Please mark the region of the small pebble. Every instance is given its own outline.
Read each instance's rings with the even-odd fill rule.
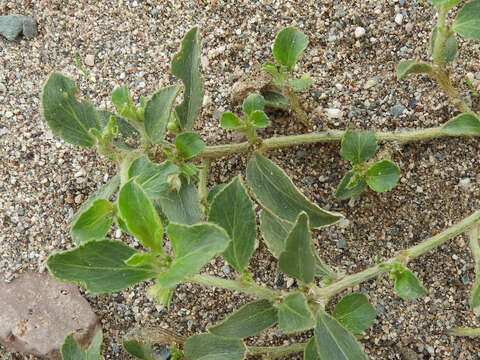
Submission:
[[[362,38],[366,33],[366,30],[362,27],[360,26],[355,29],[354,35],[356,39]]]
[[[471,181],[470,178],[464,178],[460,180],[459,183],[460,188],[464,191],[468,191],[469,190]]]
[[[403,21],[403,15],[399,13],[397,14],[396,15],[394,21],[399,25],[401,25]]]
[[[91,54],[87,54],[89,55],[86,55],[85,60],[85,64],[89,66],[93,67],[95,63],[95,55]]]
[[[401,104],[396,104],[398,105],[394,105],[390,110],[390,112],[393,117],[397,117],[403,114],[403,113],[406,109],[406,107],[405,106]]]
[[[339,109],[334,108],[330,108],[326,110],[326,115],[330,118],[341,118],[343,115],[342,111]]]
[[[372,78],[372,79],[367,80],[365,84],[364,85],[364,89],[367,90],[376,85],[376,80]]]

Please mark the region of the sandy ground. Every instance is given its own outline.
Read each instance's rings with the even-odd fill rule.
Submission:
[[[276,33],[284,26],[294,25],[306,33],[311,43],[299,63],[300,70],[309,71],[316,84],[301,97],[317,128],[357,128],[385,130],[438,126],[457,114],[430,78],[419,76],[397,82],[394,69],[399,60],[412,58],[428,60],[428,37],[435,18],[433,7],[406,0],[336,1],[209,0],[187,1],[84,1],[58,0],[18,1],[2,0],[0,14],[31,14],[39,23],[39,35],[33,39],[10,42],[0,38],[0,273],[6,282],[27,269],[44,269],[43,262],[50,253],[73,246],[68,231],[69,218],[89,195],[115,173],[113,166],[92,150],[76,148],[53,136],[42,120],[39,107],[41,87],[48,74],[55,69],[75,77],[83,94],[101,108],[114,109],[108,97],[115,86],[128,83],[135,99],[152,94],[156,89],[176,81],[169,73],[169,62],[186,30],[199,24],[202,35],[202,69],[206,90],[205,105],[197,127],[209,145],[230,142],[233,135],[220,131],[217,118],[223,110],[240,110],[230,99],[231,87],[240,76],[258,69],[259,64],[272,58],[271,45]],[[321,256],[333,267],[351,274],[374,264],[377,254],[383,259],[428,237],[469,215],[480,206],[479,141],[473,137],[416,143],[389,150],[403,173],[397,188],[381,195],[368,191],[353,202],[335,200],[333,192],[349,165],[339,154],[339,144],[306,146],[273,152],[268,156],[281,165],[305,194],[321,206],[344,213],[349,222],[347,227],[333,226],[314,233]],[[396,296],[387,277],[355,287],[366,294],[377,309],[379,317],[362,342],[371,359],[480,359],[479,340],[447,336],[445,331],[452,326],[480,326],[479,320],[467,305],[474,277],[472,260],[464,235],[410,264],[430,292],[426,298],[405,302]],[[122,336],[135,326],[162,325],[187,336],[200,332],[248,300],[242,295],[185,284],[178,287],[171,310],[161,309],[144,296],[145,284],[120,293],[99,296],[85,295],[103,323],[105,338],[103,352],[106,359],[127,359],[120,347]],[[250,266],[257,282],[285,289],[290,283],[276,268],[276,261],[261,243]],[[479,43],[459,40],[459,58],[453,63],[453,78],[464,94],[468,90],[462,79],[471,71],[479,81]],[[238,155],[214,162],[208,185],[224,182],[244,171],[247,157]],[[272,125],[263,135],[296,134],[306,131],[282,113],[271,113]],[[281,344],[296,340],[272,330],[249,341],[259,345]],[[94,55],[94,66],[84,65],[94,82],[89,84],[75,65],[74,54],[84,61]],[[226,277],[223,259],[215,259],[206,271]],[[324,117],[322,108],[338,108],[344,112],[341,120]],[[0,356],[5,359],[24,359],[21,355],[8,353],[0,348]],[[366,28],[365,36],[357,40],[354,35],[357,25]],[[404,105],[404,114],[398,115],[392,107]],[[375,85],[365,90],[367,81]]]

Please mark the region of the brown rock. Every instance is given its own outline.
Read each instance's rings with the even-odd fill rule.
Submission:
[[[252,72],[243,76],[233,85],[232,90],[231,97],[233,101],[238,103],[242,103],[245,98],[250,94],[256,92],[260,92],[272,86],[272,79],[271,75],[263,71],[259,70],[253,70]]]
[[[60,282],[52,278],[49,274],[26,273],[10,283],[0,282],[0,343],[10,351],[20,352],[50,359],[61,359],[60,349],[64,339],[69,333],[73,332],[76,341],[84,348],[88,347],[94,335],[100,328],[97,318],[87,301],[81,296],[77,287],[72,284]]]

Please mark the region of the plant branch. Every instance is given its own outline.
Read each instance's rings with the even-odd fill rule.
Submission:
[[[205,158],[202,163],[202,167],[199,172],[199,179],[198,192],[200,201],[206,200],[208,192],[207,185],[207,180],[208,172],[211,160],[212,159],[206,158]]]
[[[384,265],[392,265],[396,263],[405,261],[407,256],[407,261],[416,258],[433,249],[441,245],[450,239],[462,233],[480,221],[480,210],[477,210],[467,218],[436,235],[407,250],[401,251],[400,254],[382,263]],[[358,273],[346,276],[341,280],[323,288],[314,289],[314,299],[323,303],[327,303],[330,298],[338,293],[355,285],[368,280],[388,271],[388,266],[384,266],[376,265]]]
[[[473,258],[474,259],[475,273],[478,278],[480,271],[480,252],[479,235],[480,225],[479,225],[472,227],[472,228],[469,233],[469,240]]]
[[[296,343],[296,344],[268,347],[248,346],[247,351],[252,355],[260,355],[264,354],[268,355],[270,359],[276,359],[287,355],[304,351],[305,347],[308,343]]]
[[[462,336],[475,337],[480,336],[480,328],[460,327],[455,327],[447,331],[449,335],[458,336]]]
[[[265,299],[272,301],[277,301],[281,300],[284,296],[282,291],[270,289],[260,286],[252,282],[246,282],[234,280],[224,279],[219,277],[206,275],[201,275],[197,274],[188,278],[187,281],[203,285],[222,288],[234,291],[240,291],[253,296]]]

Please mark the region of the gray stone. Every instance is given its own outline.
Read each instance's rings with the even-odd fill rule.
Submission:
[[[390,112],[393,117],[397,117],[403,114],[403,113],[406,109],[406,107],[405,106],[401,104],[398,104],[391,107]]]
[[[97,318],[87,301],[81,296],[77,287],[72,284],[57,281],[47,274],[31,273],[25,273],[10,283],[0,282],[0,335],[0,342],[8,350],[50,359],[61,359],[60,348],[66,336],[73,332],[75,340],[83,347],[87,347],[95,334],[100,328]]]
[[[15,14],[13,15],[6,15],[0,16],[0,34],[1,34],[11,41],[15,40],[17,37],[23,31],[23,27],[24,15]]]
[[[28,16],[24,16],[23,25],[23,36],[27,38],[30,38],[36,35],[37,35],[37,22],[32,17]]]

